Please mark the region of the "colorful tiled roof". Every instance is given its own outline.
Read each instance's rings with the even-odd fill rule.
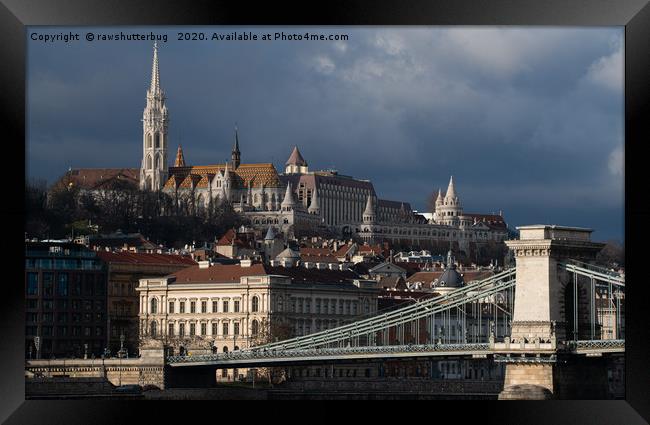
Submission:
[[[247,188],[250,182],[251,187],[281,187],[278,174],[273,164],[269,163],[261,163],[259,164],[242,164],[234,170],[229,167],[232,188]],[[192,174],[200,177],[196,184],[196,188],[207,188],[209,179],[213,178],[218,173],[223,173],[226,167],[225,164],[216,164],[218,165],[175,167],[169,167],[169,177],[164,186],[165,188],[174,189],[177,179],[181,188],[192,188]]]

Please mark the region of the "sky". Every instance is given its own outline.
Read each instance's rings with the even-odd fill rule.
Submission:
[[[594,228],[593,240],[624,240],[624,27],[79,27],[28,27],[26,177],[52,183],[70,168],[139,168],[142,157],[142,114],[151,77],[153,40],[98,40],[100,35],[131,34],[167,36],[159,42],[160,84],[166,93],[170,119],[168,160],[173,162],[178,143],[183,146],[186,163],[194,165],[221,163],[229,159],[237,124],[243,163],[272,162],[281,173],[293,146],[297,145],[312,170],[335,168],[338,173],[371,180],[380,198],[409,202],[415,210],[424,211],[427,197],[439,188],[444,192],[452,175],[465,212],[502,212],[510,227],[533,224],[553,224]],[[347,41],[272,39],[279,33],[290,34],[347,35]],[[258,40],[226,41],[212,35],[257,34]],[[180,33],[204,33],[205,40],[178,40]],[[79,40],[44,40],[45,36],[67,35],[79,34]],[[96,38],[87,42],[87,32]]]

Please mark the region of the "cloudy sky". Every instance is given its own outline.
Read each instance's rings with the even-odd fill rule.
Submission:
[[[167,34],[167,42],[159,43],[160,73],[170,115],[170,162],[178,143],[182,143],[187,163],[198,165],[223,162],[230,156],[234,124],[238,123],[243,162],[272,162],[281,171],[293,145],[298,145],[311,169],[335,168],[343,174],[372,180],[380,198],[409,201],[415,209],[423,210],[427,195],[441,186],[444,192],[451,174],[466,212],[503,212],[510,226],[543,223],[593,227],[595,240],[624,239],[624,167],[623,27],[593,28],[513,27],[392,27],[249,28],[151,27],[75,28],[31,27],[28,31],[28,92],[27,177],[52,182],[70,167],[139,167],[141,162],[142,114],[151,73],[152,41],[85,41],[85,33]],[[274,32],[346,34],[348,41],[178,41],[177,33],[186,31],[224,34],[249,31],[260,36]],[[66,43],[29,40],[32,33],[52,35],[71,32],[81,34],[80,41]]]

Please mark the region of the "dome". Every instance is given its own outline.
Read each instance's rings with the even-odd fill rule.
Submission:
[[[286,248],[286,249],[279,253],[276,257],[277,261],[284,258],[291,259],[300,259],[300,255],[299,252],[295,251],[290,248]]]
[[[461,287],[464,285],[464,281],[462,275],[456,271],[456,265],[452,265],[452,266],[446,269],[437,281],[436,284],[437,287]]]

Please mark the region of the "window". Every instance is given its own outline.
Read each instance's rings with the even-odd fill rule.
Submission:
[[[169,323],[168,326],[168,335],[171,337],[175,336],[174,335],[174,325],[173,323]]]
[[[239,335],[239,324],[240,323],[236,322],[234,323],[233,324],[233,334],[235,335]]]
[[[48,272],[44,272],[46,273],[43,273],[43,294],[46,296],[52,296],[53,294],[53,273]]]
[[[42,301],[43,309],[46,310],[53,310],[53,304],[54,306],[53,300],[44,300]]]
[[[252,322],[251,331],[253,336],[256,336],[259,332],[259,324],[257,320],[253,320]]]
[[[194,336],[196,333],[196,324],[194,323],[190,323],[190,331],[189,335],[192,336]]]
[[[38,307],[38,299],[29,299],[27,300],[26,301],[26,308],[29,309],[37,309]]]
[[[224,300],[223,303],[223,312],[225,313],[229,312],[229,302],[228,300]]]
[[[169,302],[169,307],[168,309],[170,314],[173,314],[174,312],[174,304],[176,304],[172,301]]]
[[[156,337],[157,335],[157,325],[156,321],[152,321],[150,325],[150,333],[152,337]],[[88,329],[90,328],[85,328]]]
[[[212,323],[212,334],[213,336],[217,336],[218,332],[218,324],[216,323]]]
[[[207,334],[207,324],[205,323],[201,323],[201,335],[204,336]]]
[[[179,335],[180,337],[184,337],[185,335],[185,323],[180,323],[179,326]]]
[[[58,284],[57,291],[59,296],[67,296],[68,294],[68,274],[66,273],[60,273],[58,277]]]
[[[191,301],[190,304],[190,313],[196,313],[196,303],[195,301]]]
[[[239,306],[240,308],[240,302],[239,300],[235,300],[233,306],[233,312],[238,312],[240,311]]]
[[[29,322],[37,322],[38,320],[38,313],[26,313],[26,321]]]
[[[207,303],[206,301],[202,301],[201,304],[201,313],[207,313]]]
[[[102,334],[102,328],[100,327],[96,327],[95,332],[95,336],[101,336]]]
[[[38,295],[38,273],[27,273],[27,295]]]
[[[185,301],[180,301],[179,304],[179,313],[185,313]]]
[[[53,314],[51,313],[43,313],[42,317],[44,322],[53,322]]]
[[[89,327],[84,327],[84,336],[89,337],[91,334],[91,328]],[[153,332],[154,327],[155,323],[154,321],[152,324],[152,335],[154,335]]]
[[[339,314],[343,314],[344,304],[344,303],[341,299],[339,302]]]
[[[256,295],[252,298],[251,307],[252,312],[258,312],[259,308],[259,299]]]
[[[218,311],[218,301],[213,301],[212,304],[212,311],[213,313],[217,313]]]
[[[229,326],[227,322],[224,322],[222,325],[222,334],[224,337],[228,336],[229,330]]]
[[[152,314],[156,314],[157,312],[157,300],[156,298],[152,298],[150,303],[151,305],[150,313]]]

